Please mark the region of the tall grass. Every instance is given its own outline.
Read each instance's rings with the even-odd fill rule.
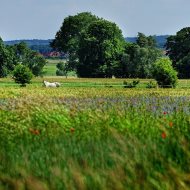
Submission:
[[[101,88],[70,88],[48,89],[40,87],[29,87],[22,89],[16,87],[0,89],[0,122],[0,189],[33,189],[37,190],[42,189],[90,189],[126,189],[132,190],[141,189],[150,190],[154,189],[163,190],[171,190],[175,189],[184,190],[190,189],[190,106],[189,90],[141,89]]]

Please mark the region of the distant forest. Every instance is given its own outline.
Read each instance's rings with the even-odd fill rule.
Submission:
[[[169,36],[170,35],[162,35],[156,36],[157,35],[153,36],[155,38],[157,45],[157,47],[161,49],[165,49],[164,44],[165,46],[166,41]],[[129,37],[125,38],[126,41],[134,43],[136,42],[137,37]]]
[[[26,43],[30,49],[34,50],[44,55],[45,55],[52,52],[53,50],[49,45],[52,40],[53,39],[43,40],[38,39],[35,39],[31,40],[19,40],[5,41],[4,43],[7,45],[12,45],[20,43],[21,41]],[[169,35],[162,35],[158,36],[154,36],[154,37],[156,41],[158,49],[159,48],[164,49],[164,46],[166,42],[167,37],[169,37]],[[135,43],[137,38],[138,37],[129,37],[125,38],[126,41]]]
[[[3,42],[7,45],[11,45],[18,44],[21,42],[25,42],[28,46],[29,48],[38,52],[42,54],[44,54],[52,52],[54,50],[49,46],[51,45],[49,45],[52,40],[50,39],[46,40],[35,39],[31,40],[17,40],[7,41]]]

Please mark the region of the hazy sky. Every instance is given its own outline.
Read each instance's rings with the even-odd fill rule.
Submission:
[[[98,16],[114,22],[120,27],[125,37],[136,36],[139,31],[148,35],[153,35],[174,34],[184,27],[190,26],[190,0],[0,0],[0,35],[3,40],[26,39],[49,39],[53,38],[60,27],[65,17],[85,11],[89,11]]]

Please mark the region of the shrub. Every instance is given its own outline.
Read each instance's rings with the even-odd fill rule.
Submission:
[[[131,82],[123,81],[124,88],[134,88],[138,85],[140,81],[138,80],[134,80]]]
[[[65,76],[65,72],[60,70],[56,70],[56,76]]]
[[[146,88],[156,88],[157,86],[157,84],[152,81],[148,82],[150,83],[147,83]]]
[[[56,66],[57,67],[56,74],[58,76],[66,76],[67,77],[68,72],[70,69],[68,65],[68,63],[59,62]]]
[[[22,87],[26,86],[27,82],[29,84],[33,76],[32,72],[30,70],[27,66],[19,64],[19,65],[16,66],[13,72],[13,78],[17,84],[18,83],[21,84]]]
[[[165,88],[172,87],[176,87],[177,83],[177,73],[172,66],[172,62],[167,58],[162,58],[158,60],[154,63],[153,70],[153,76],[154,78],[157,82],[159,86]]]

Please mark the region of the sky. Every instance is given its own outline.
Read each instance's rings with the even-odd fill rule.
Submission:
[[[116,23],[122,31],[125,37],[135,37],[140,31],[146,35],[173,35],[182,28],[190,26],[190,13],[189,9],[190,5],[190,0],[0,0],[0,37],[4,40],[33,39],[53,39],[56,33],[60,28],[63,22],[64,18],[70,15],[75,15],[81,12],[90,12],[97,16]]]

